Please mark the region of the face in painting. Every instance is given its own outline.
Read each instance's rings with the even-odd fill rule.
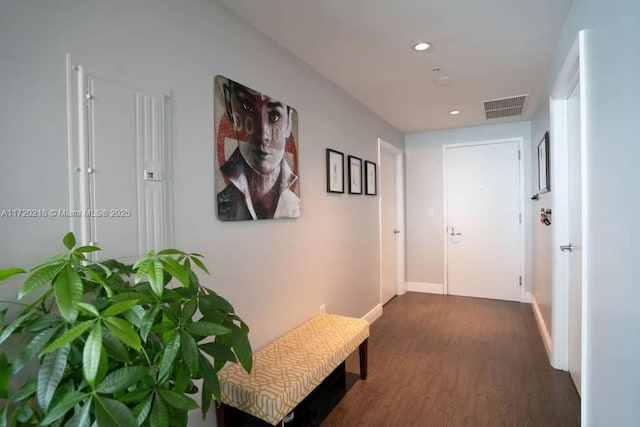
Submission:
[[[234,128],[242,134],[247,134],[247,141],[238,140],[240,152],[247,163],[254,171],[262,175],[268,175],[279,170],[279,166],[284,154],[286,140],[291,132],[291,124],[290,109],[279,101],[272,99],[240,85],[235,85],[231,90],[231,109],[233,116]]]

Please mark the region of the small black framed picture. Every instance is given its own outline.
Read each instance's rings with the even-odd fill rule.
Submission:
[[[326,166],[327,192],[332,193],[344,193],[344,154],[338,151],[327,148],[326,151]]]
[[[365,195],[377,195],[377,165],[373,162],[365,161]]]
[[[549,146],[549,132],[545,132],[544,136],[538,145],[538,180],[539,184],[538,187],[539,193],[545,193],[550,191],[550,169]]]
[[[362,159],[354,156],[349,155],[348,159],[349,191],[350,194],[363,194],[362,185]]]

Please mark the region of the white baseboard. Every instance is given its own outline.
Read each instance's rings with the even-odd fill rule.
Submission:
[[[532,301],[532,294],[529,292],[525,292],[521,300],[522,303],[531,303]]]
[[[537,322],[545,347],[550,362],[553,366],[552,359],[552,341],[547,326],[541,313],[537,302],[534,296],[530,294],[531,296],[531,303],[534,313],[535,318]]]
[[[383,313],[383,309],[381,304],[378,304],[371,310],[362,317],[362,319],[366,320],[370,323],[368,324],[373,324],[377,319],[381,317]]]
[[[419,282],[408,282],[408,291],[413,292],[429,293],[433,294],[437,294],[444,295],[444,285],[440,284],[435,284]]]
[[[408,282],[403,282],[399,287],[397,295],[404,295],[408,290]]]

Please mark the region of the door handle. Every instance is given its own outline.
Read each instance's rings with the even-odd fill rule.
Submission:
[[[572,245],[572,243],[567,244],[569,245],[561,245],[560,248],[562,252],[563,252],[567,251],[571,253],[576,247]]]
[[[393,234],[399,234],[400,232],[400,230],[396,229],[394,229],[393,232]]]
[[[450,234],[452,236],[459,236],[463,233],[456,232],[458,233],[456,233],[454,228],[452,226]]]

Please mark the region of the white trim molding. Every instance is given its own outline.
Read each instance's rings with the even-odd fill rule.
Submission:
[[[378,304],[371,310],[362,317],[362,319],[366,320],[370,323],[368,324],[373,324],[377,319],[381,317],[383,313],[383,309],[381,304]]]
[[[549,330],[540,311],[538,303],[533,295],[529,294],[531,297],[531,303],[535,318],[548,356],[550,363],[552,362],[552,357],[553,353],[552,349],[553,343],[550,335]]]
[[[532,303],[532,300],[533,296],[531,292],[523,292],[521,300],[522,303]]]
[[[437,284],[418,282],[407,282],[407,287],[409,292],[413,292],[428,293],[435,294],[444,295],[444,284]]]

